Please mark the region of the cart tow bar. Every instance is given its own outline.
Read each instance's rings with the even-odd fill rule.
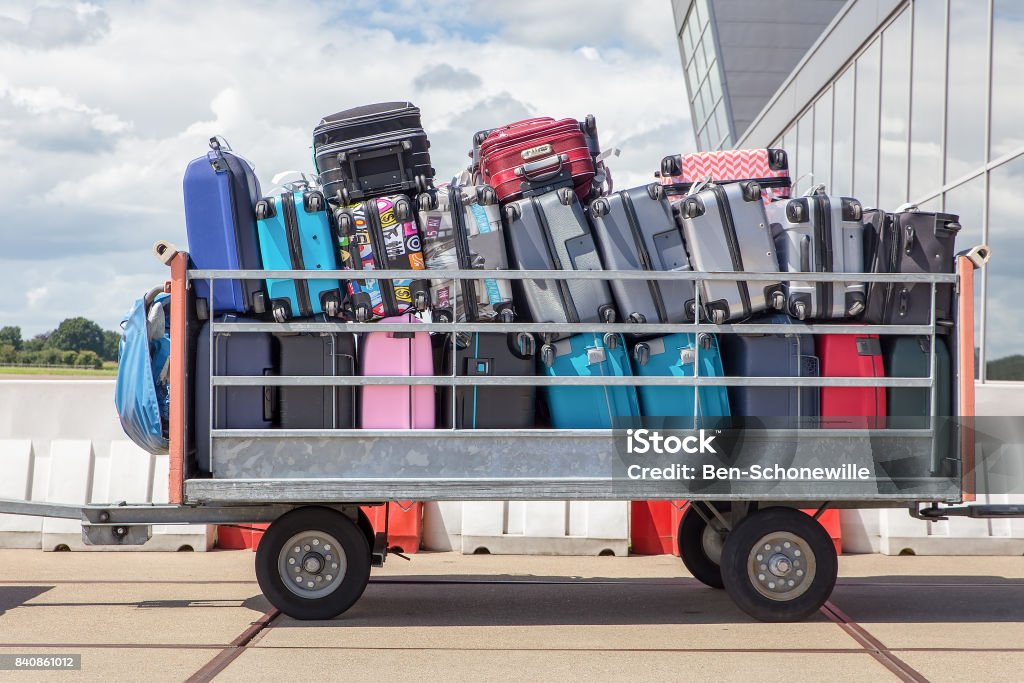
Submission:
[[[941,507],[934,503],[926,507],[922,508],[915,504],[910,507],[910,513],[914,518],[930,521],[939,521],[946,520],[951,516],[975,518],[979,519],[1024,517],[1024,504],[987,504]]]

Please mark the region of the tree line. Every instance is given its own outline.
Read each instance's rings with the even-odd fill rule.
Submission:
[[[0,365],[58,365],[100,369],[104,361],[117,361],[120,333],[103,329],[100,325],[83,317],[67,318],[54,330],[37,335],[30,339],[23,339],[21,328],[17,326],[0,326]]]

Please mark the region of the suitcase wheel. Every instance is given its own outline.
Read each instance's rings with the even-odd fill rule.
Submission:
[[[597,132],[596,121],[595,115],[591,114],[587,114],[583,123],[583,130],[593,136],[595,136]]]
[[[209,309],[208,300],[201,298],[197,298],[195,304],[195,311],[197,319],[201,321],[209,319]]]
[[[324,310],[326,314],[331,317],[338,317],[340,310],[340,302],[336,299],[332,298],[324,302]]]
[[[706,350],[710,350],[712,346],[713,342],[713,337],[709,334],[703,334],[698,335],[698,342],[701,347]]]
[[[510,323],[514,322],[514,318],[515,316],[514,311],[510,308],[504,308],[499,312],[500,321],[504,323]]]
[[[400,222],[409,222],[412,218],[412,212],[410,204],[407,200],[400,200],[395,203],[395,217]]]
[[[510,204],[505,207],[505,213],[507,221],[510,223],[514,222],[520,218],[521,214],[521,210],[515,205]]]
[[[727,311],[720,309],[714,309],[711,316],[714,324],[722,324],[726,322],[727,318]]]
[[[438,208],[438,201],[435,193],[431,192],[424,192],[419,195],[418,200],[420,211],[426,212],[434,210]]]
[[[662,185],[658,183],[651,183],[646,187],[649,197],[654,201],[659,201],[663,199],[664,195],[664,189]]]
[[[593,201],[590,206],[591,215],[595,218],[599,218],[608,214],[610,210],[610,206],[606,200],[599,198]]]
[[[335,212],[335,218],[339,231],[344,235],[351,235],[354,227],[352,215],[347,211],[342,209]]]
[[[419,192],[426,192],[429,188],[429,184],[428,180],[426,176],[421,174],[417,174],[415,178],[415,183],[416,187]]]
[[[609,306],[603,308],[600,312],[601,316],[605,323],[615,323],[617,315],[615,309]]]
[[[759,184],[754,181],[748,181],[741,184],[743,199],[748,202],[759,201],[761,200],[761,189]]]
[[[614,349],[618,347],[619,339],[617,334],[611,333],[606,333],[603,337],[603,344],[605,348],[610,349]]]
[[[262,199],[257,202],[255,209],[255,213],[257,220],[264,220],[270,215],[269,206],[269,201]]]
[[[253,309],[257,314],[261,314],[265,312],[266,308],[265,301],[265,296],[263,292],[258,292],[253,295]]]
[[[634,312],[629,315],[629,322],[637,324],[642,324],[646,323],[646,317],[642,314]]]
[[[481,205],[492,205],[497,203],[497,194],[493,187],[485,185],[478,190],[478,200]]]
[[[807,316],[806,304],[802,301],[794,304],[793,307],[793,316],[799,320],[804,320]]]
[[[345,187],[343,187],[338,190],[337,195],[339,202],[342,206],[346,206],[351,204],[351,196],[349,190]]]
[[[355,318],[357,322],[367,322],[370,317],[370,309],[364,305],[360,305],[355,308]]]
[[[850,306],[847,313],[850,317],[855,317],[861,314],[865,309],[865,305],[862,300],[858,299],[853,302]]]
[[[638,365],[643,366],[648,362],[650,353],[650,348],[648,344],[644,343],[639,343],[634,348],[633,355],[634,359]]]
[[[424,292],[416,292],[414,299],[414,305],[417,311],[423,311],[427,310],[428,306],[427,294]]]
[[[272,312],[274,320],[279,323],[283,323],[287,320],[288,316],[287,310],[284,306],[278,305],[273,305]]]
[[[324,209],[324,200],[322,195],[318,192],[308,192],[304,197],[305,206],[308,213],[317,213]]]
[[[553,365],[556,355],[554,346],[550,344],[544,344],[541,349],[540,355],[543,363],[546,367],[550,367]]]
[[[671,155],[663,158],[661,162],[661,173],[663,177],[668,176],[675,176],[680,175],[682,171],[678,155]]]
[[[782,291],[777,291],[772,294],[772,306],[777,310],[784,310],[785,306],[785,296]]]

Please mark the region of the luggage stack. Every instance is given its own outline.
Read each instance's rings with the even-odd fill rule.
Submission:
[[[186,221],[193,265],[205,269],[344,271],[345,278],[221,281],[212,293],[203,281],[196,282],[197,313],[200,320],[349,321],[367,323],[366,333],[240,333],[217,337],[213,373],[327,376],[626,376],[847,377],[922,376],[921,341],[886,335],[807,334],[805,323],[927,324],[931,317],[929,285],[865,284],[859,273],[951,272],[958,219],[953,214],[865,209],[855,198],[830,196],[823,186],[793,198],[785,150],[765,149],[671,155],[662,160],[658,183],[616,190],[603,160],[595,119],[538,117],[481,131],[472,138],[471,164],[448,182],[437,184],[419,109],[405,101],[352,108],[323,118],[312,133],[317,179],[289,183],[263,196],[251,166],[218,137],[210,140],[210,151],[190,164],[184,179]],[[884,427],[893,415],[927,416],[926,390],[864,387],[549,386],[540,397],[535,387],[503,385],[445,387],[369,385],[361,387],[223,387],[214,392],[216,428],[421,429],[611,428],[623,420],[650,419],[686,426],[732,416],[800,423],[810,417],[828,427]],[[631,334],[490,332],[432,334],[414,329],[419,322],[632,324]],[[560,280],[445,279],[431,276],[429,270],[602,270],[606,279]],[[778,333],[644,333],[644,325],[698,322],[777,325]],[[204,327],[197,345],[197,378],[210,373],[209,329]],[[953,315],[953,287],[941,285],[935,298],[940,322]],[[806,283],[800,273],[846,273],[844,282]],[[673,279],[620,279],[621,272],[672,272]],[[197,416],[209,409],[209,386],[196,381]],[[410,270],[408,278],[380,279],[367,270]],[[702,272],[735,273],[735,280],[693,281]],[[948,343],[939,339],[940,373],[949,374]],[[376,323],[410,326],[408,331],[373,331]],[[939,411],[952,410],[940,382]],[[196,427],[197,444],[206,441],[204,428]],[[754,280],[749,273],[776,274]]]

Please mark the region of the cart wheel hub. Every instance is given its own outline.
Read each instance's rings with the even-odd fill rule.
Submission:
[[[324,568],[324,560],[318,553],[308,553],[302,562],[303,568],[307,573],[317,574]]]
[[[325,532],[318,530],[311,530],[296,534],[282,547],[278,560],[279,573],[289,591],[301,597],[309,599],[322,598],[336,590],[344,581],[347,559],[337,539]]]
[[[774,555],[769,559],[768,566],[772,574],[778,577],[783,577],[789,574],[792,569],[792,564],[789,558],[780,553]]]
[[[748,559],[747,567],[749,579],[757,591],[771,600],[788,601],[797,598],[810,588],[816,573],[816,560],[807,542],[802,538],[790,532],[778,531],[765,535],[751,550]]]

